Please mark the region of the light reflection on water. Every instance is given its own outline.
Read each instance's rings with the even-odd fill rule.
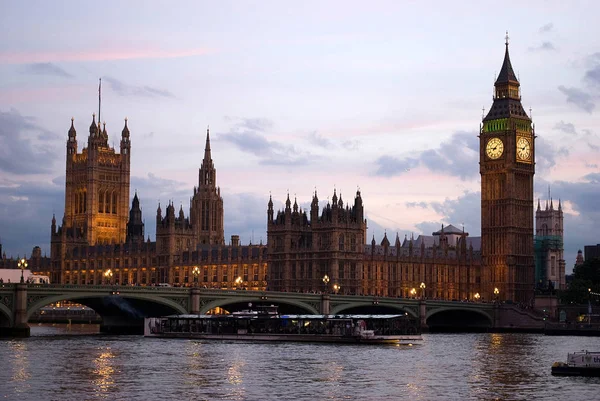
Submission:
[[[399,399],[422,400],[461,400],[596,399],[600,391],[600,378],[563,378],[550,376],[551,362],[565,359],[568,351],[581,349],[600,350],[600,339],[593,337],[550,337],[528,334],[464,334],[424,335],[423,344],[412,347],[240,342],[152,339],[135,336],[109,336],[90,334],[90,327],[33,326],[31,338],[19,340],[0,340],[0,399],[39,400],[43,399],[78,400],[96,399],[117,400],[156,400],[179,399],[214,400],[394,400]]]

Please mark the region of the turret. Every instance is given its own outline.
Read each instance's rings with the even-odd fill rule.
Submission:
[[[364,215],[363,204],[360,190],[357,190],[354,204],[357,222],[362,222],[364,219]]]
[[[127,242],[140,242],[144,240],[144,224],[142,218],[142,213],[139,201],[136,190],[129,215],[129,220],[127,224]]]
[[[162,219],[162,212],[160,204],[160,202],[159,202],[157,210],[156,221],[157,221],[157,225],[161,223]]]
[[[268,224],[270,224],[273,220],[273,214],[274,214],[272,197],[270,194],[268,205],[268,211],[267,209],[268,218]]]
[[[51,233],[52,235],[56,234],[56,219],[54,214],[53,214],[51,226]]]
[[[71,118],[71,124],[70,128],[68,132],[67,151],[67,155],[77,154],[78,147],[77,149],[76,131],[74,127],[74,118]]]
[[[131,148],[130,137],[130,132],[128,128],[128,120],[129,119],[125,118],[124,127],[122,131],[122,135],[120,145],[120,153],[128,158],[130,153]]]
[[[317,191],[315,190],[313,198],[312,198],[310,214],[312,224],[316,224],[318,220],[319,208],[318,200]]]

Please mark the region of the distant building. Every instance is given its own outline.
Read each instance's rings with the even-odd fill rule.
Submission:
[[[535,216],[536,227],[535,244],[536,268],[535,273],[537,287],[546,289],[550,287],[554,289],[566,289],[565,272],[565,266],[563,240],[564,233],[563,228],[563,214],[561,202],[559,201],[557,210],[554,208],[553,199],[545,201],[545,208],[541,209],[541,204],[539,200]]]
[[[600,244],[596,244],[598,245],[590,245],[584,246],[584,255],[585,261],[588,261],[596,258],[600,258]]]
[[[580,250],[579,248],[578,253],[576,259],[576,261],[574,267],[575,267],[579,266],[583,264],[585,260],[583,256],[581,248]]]

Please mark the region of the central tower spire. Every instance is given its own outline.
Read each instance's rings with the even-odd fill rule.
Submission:
[[[199,244],[224,244],[224,229],[223,200],[220,194],[220,189],[216,184],[216,170],[211,156],[210,137],[209,127],[207,128],[204,155],[201,166],[199,170],[199,181],[198,188],[194,188],[194,195],[191,202],[191,208],[190,213],[192,224],[195,228],[195,235],[196,239]]]

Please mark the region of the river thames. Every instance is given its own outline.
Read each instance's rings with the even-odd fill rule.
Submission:
[[[112,336],[93,334],[97,326],[73,326],[69,331],[62,325],[49,326],[33,325],[30,339],[0,339],[0,399],[16,400],[359,400],[594,400],[600,397],[600,378],[551,377],[550,368],[554,361],[566,359],[567,352],[585,349],[600,350],[600,337],[553,337],[536,334],[424,334],[422,344],[416,346],[303,344],[299,343],[258,343],[144,338],[140,336]]]

